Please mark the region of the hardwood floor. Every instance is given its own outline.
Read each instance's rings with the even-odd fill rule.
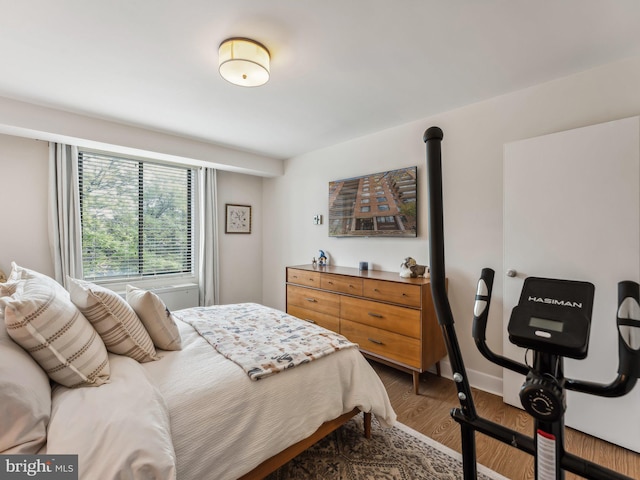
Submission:
[[[449,416],[451,408],[459,406],[456,389],[452,380],[425,373],[420,385],[420,396],[413,393],[412,376],[376,362],[371,362],[387,389],[392,404],[398,416],[398,421],[459,452],[460,452],[460,426]],[[565,438],[565,450],[635,479],[640,479],[640,455],[636,453],[574,430],[567,428]],[[512,480],[534,479],[533,457],[527,454],[482,434],[476,433],[477,461]],[[474,401],[478,415],[530,436],[533,430],[533,422],[530,416],[524,411],[503,403],[501,397],[474,389]],[[583,478],[567,472],[566,480]]]

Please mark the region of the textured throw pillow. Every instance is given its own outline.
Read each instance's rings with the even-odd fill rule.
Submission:
[[[3,322],[0,327],[0,454],[36,454],[45,443],[51,408],[51,391],[49,379],[42,369],[29,354],[9,337]]]
[[[14,294],[18,286],[19,282],[15,281],[8,281],[4,283],[0,283],[0,297],[9,297]],[[4,309],[0,307],[0,320],[4,320]]]
[[[14,282],[18,282],[29,279],[36,279],[51,286],[51,287],[55,289],[57,294],[65,296],[69,299],[69,294],[62,285],[52,278],[39,272],[20,266],[15,262],[11,262],[12,268],[8,280],[9,283]]]
[[[104,287],[86,281],[69,278],[69,288],[72,301],[93,325],[102,338],[108,351],[130,357],[140,362],[146,362],[158,359],[152,339],[137,315],[124,299],[116,293]]]
[[[162,300],[155,293],[127,285],[126,295],[126,299],[128,303],[133,309],[142,322],[153,341],[156,347],[165,350],[181,350],[181,338],[174,318]]]
[[[36,279],[52,287],[58,294],[69,298],[69,295],[62,285],[61,285],[53,279],[36,271],[17,265],[15,262],[11,262],[12,269],[8,277],[4,282],[0,282],[0,297],[5,296],[10,296],[14,294],[19,284],[28,279]],[[4,322],[4,310],[0,308],[0,320]]]
[[[4,309],[6,330],[11,338],[29,353],[53,380],[68,387],[87,386],[99,386],[108,381],[109,371],[107,352],[104,343],[93,327],[71,301],[48,282],[43,282],[36,277],[20,281],[13,296],[0,298],[0,309]]]

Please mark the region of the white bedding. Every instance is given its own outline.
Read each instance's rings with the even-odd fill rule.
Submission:
[[[169,411],[159,391],[154,385],[140,363],[131,358],[109,353],[111,376],[109,383],[97,387],[69,388],[59,385],[53,389],[51,401],[51,416],[47,430],[47,444],[40,453],[78,455],[79,479],[84,480],[172,480],[176,478],[176,460],[170,430]]]
[[[182,480],[219,479],[235,479],[253,469],[263,461],[313,433],[321,424],[357,407],[366,412],[373,412],[383,426],[391,426],[396,418],[381,380],[357,349],[342,350],[323,358],[259,381],[252,381],[240,367],[220,354],[189,325],[178,321],[183,346],[181,351],[158,351],[161,360],[141,364],[162,394],[169,409],[171,434],[177,459],[177,479]]]

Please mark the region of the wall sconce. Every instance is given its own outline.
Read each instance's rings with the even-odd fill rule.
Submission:
[[[270,70],[270,54],[266,47],[259,43],[253,40],[245,38],[229,38],[221,43],[219,47],[219,73],[226,80],[235,85],[250,87],[263,85],[269,80]]]

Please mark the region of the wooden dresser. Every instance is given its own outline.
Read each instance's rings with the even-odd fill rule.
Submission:
[[[373,359],[413,374],[414,392],[418,394],[420,374],[435,364],[439,376],[440,372],[440,361],[446,354],[446,349],[433,307],[429,278],[401,278],[398,273],[379,271],[363,271],[353,268],[331,266],[314,268],[310,265],[286,267],[287,313],[340,333],[359,345],[362,353]]]

